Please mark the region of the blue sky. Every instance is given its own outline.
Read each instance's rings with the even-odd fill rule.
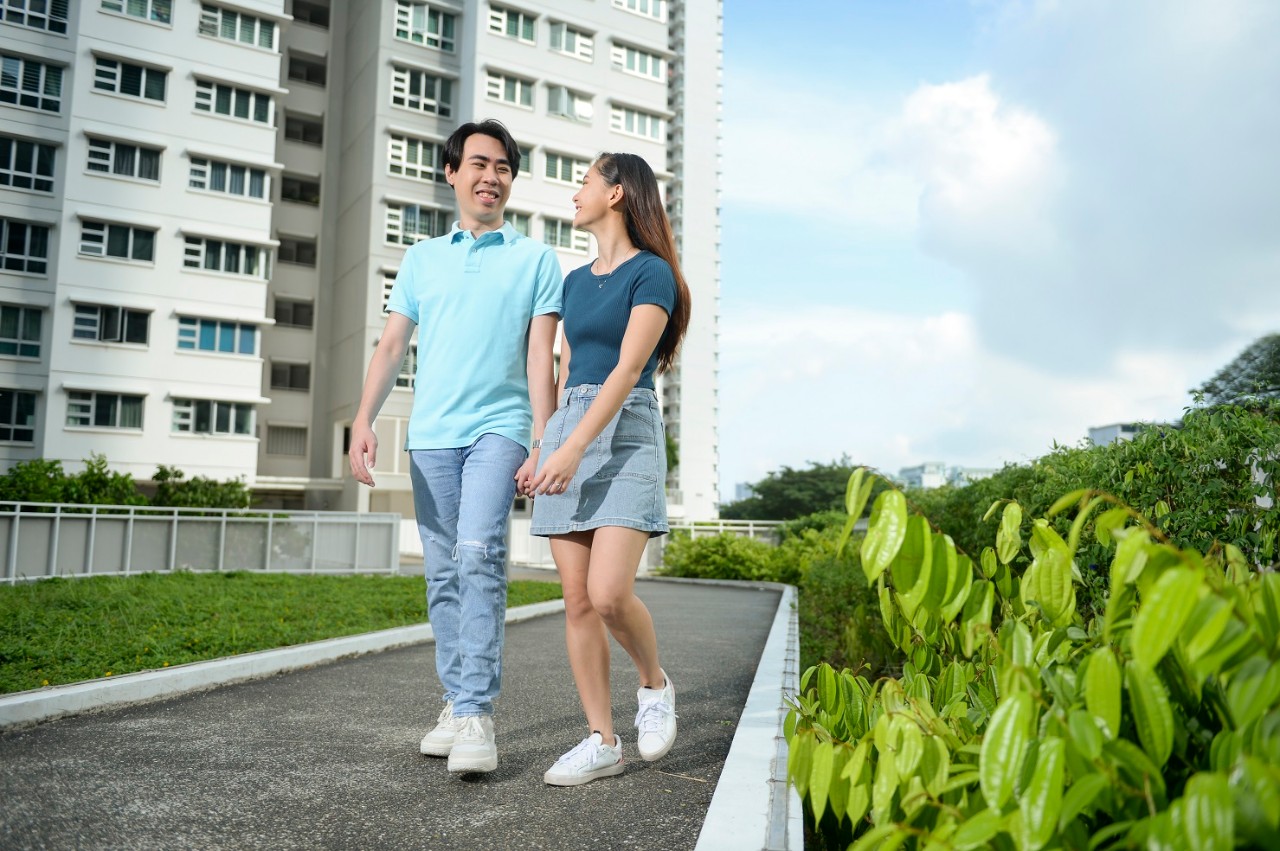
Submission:
[[[725,0],[724,21],[720,460],[722,497],[780,467],[849,458],[890,471],[926,461],[987,467],[1036,458],[1057,443],[1076,444],[1094,424],[1176,418],[1190,401],[1188,393],[1260,335],[1280,329],[1280,104],[1280,3],[1264,0],[819,0],[787,6],[755,0]]]

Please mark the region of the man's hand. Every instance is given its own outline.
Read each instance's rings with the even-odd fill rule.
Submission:
[[[377,452],[377,438],[371,427],[367,425],[357,425],[353,424],[348,455],[351,469],[354,476],[358,481],[371,487],[375,487],[375,483],[371,472],[375,465]]]
[[[531,484],[537,470],[538,454],[540,450],[534,449],[515,474],[516,488],[518,494],[525,496],[533,496]]]

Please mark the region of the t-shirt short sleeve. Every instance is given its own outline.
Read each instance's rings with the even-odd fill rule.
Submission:
[[[416,324],[420,322],[418,307],[418,299],[415,294],[412,252],[407,252],[401,266],[397,273],[392,290],[388,299],[387,310],[402,314],[409,318]]]
[[[532,316],[538,316],[552,314],[562,314],[563,304],[564,279],[554,250],[548,249],[542,254],[537,267]]]
[[[642,304],[653,304],[662,307],[669,316],[673,313],[676,302],[676,284],[671,267],[659,258],[653,257],[639,270],[632,283],[631,294],[631,307]]]

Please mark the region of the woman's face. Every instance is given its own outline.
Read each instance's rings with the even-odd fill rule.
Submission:
[[[580,229],[588,230],[610,213],[612,204],[620,197],[622,187],[609,185],[602,176],[594,163],[583,178],[581,188],[572,198],[575,208],[573,226]]]

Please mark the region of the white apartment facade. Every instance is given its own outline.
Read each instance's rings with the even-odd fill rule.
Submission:
[[[93,451],[143,481],[162,463],[214,478],[243,476],[269,506],[412,511],[403,438],[412,399],[412,363],[379,416],[378,489],[357,488],[346,469],[344,443],[366,368],[385,320],[384,300],[407,245],[447,231],[454,217],[452,193],[443,179],[440,146],[457,123],[494,116],[507,124],[524,150],[507,217],[518,229],[555,245],[565,271],[591,260],[591,240],[571,227],[573,187],[598,151],[625,150],[643,155],[663,180],[694,300],[694,319],[679,369],[660,386],[669,431],[679,443],[680,462],[669,481],[674,515],[715,517],[720,3],[649,0],[563,0],[538,4],[440,0],[190,2],[186,0],[71,0],[39,4],[10,0],[1,6],[0,162],[0,468],[35,456],[57,459],[73,470]]]

